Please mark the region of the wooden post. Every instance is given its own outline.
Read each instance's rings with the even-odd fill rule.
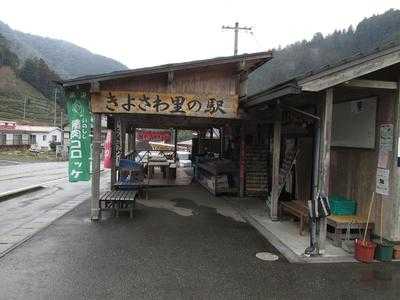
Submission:
[[[121,151],[121,159],[123,159],[125,158],[126,150],[125,152],[126,142],[126,122],[123,120],[121,120],[121,135],[120,139]]]
[[[223,127],[221,127],[219,128],[220,142],[220,158],[223,158],[224,148],[224,134]]]
[[[135,154],[136,156],[136,127],[132,128],[132,150]]]
[[[127,128],[126,132],[127,136],[127,145],[126,147],[129,154],[132,150],[132,133],[131,126],[128,125]]]
[[[394,191],[392,196],[393,202],[392,217],[391,228],[392,226],[391,235],[391,240],[400,240],[400,170],[398,154],[399,148],[398,142],[396,142],[400,140],[400,78],[398,79],[397,90],[395,95],[394,114],[394,134],[393,161],[393,165],[392,169],[393,171],[392,180],[394,187]]]
[[[272,221],[278,220],[278,209],[279,187],[280,183],[279,180],[280,166],[281,130],[281,125],[282,113],[279,108],[276,113],[276,119],[274,123],[273,134],[273,141],[272,176],[272,184],[271,195],[270,212],[270,216]]]
[[[178,131],[175,127],[174,132],[174,160],[176,164],[177,161],[177,141],[178,135]]]
[[[322,107],[321,111],[322,115],[321,122],[321,129],[320,152],[320,161],[319,190],[326,195],[329,196],[329,186],[330,164],[331,131],[332,127],[333,94],[333,89],[329,87],[326,91],[325,98],[322,103]],[[326,237],[326,233],[327,225],[326,218],[322,218],[319,223],[319,239],[318,246],[321,254],[323,254],[325,249]]]
[[[115,135],[115,127],[112,132],[112,138],[111,157],[111,175],[110,186],[110,190],[113,190],[116,180],[116,153],[115,140],[116,142]]]
[[[245,193],[245,153],[246,149],[245,144],[245,136],[246,130],[244,120],[241,124],[240,131],[240,160],[239,165],[240,169],[239,178],[239,195],[240,197],[244,197]]]
[[[91,208],[91,220],[98,220],[99,216],[99,207],[98,203],[100,194],[100,158],[101,136],[101,114],[96,113],[94,116],[93,140],[92,157],[92,171],[91,194],[91,200],[90,204]]]

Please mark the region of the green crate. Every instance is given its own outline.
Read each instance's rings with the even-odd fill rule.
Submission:
[[[356,201],[340,196],[335,195],[330,197],[329,198],[330,205],[331,207],[331,211],[333,215],[355,215],[356,213],[357,204]]]

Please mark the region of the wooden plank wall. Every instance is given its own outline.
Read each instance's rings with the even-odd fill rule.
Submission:
[[[342,99],[348,100],[352,99],[356,100],[362,98],[370,96],[378,96],[378,102],[376,126],[376,142],[375,149],[362,149],[335,147],[331,147],[331,165],[330,188],[330,195],[341,195],[353,199],[357,201],[357,214],[366,217],[368,213],[369,204],[372,193],[375,189],[376,183],[376,174],[379,146],[379,125],[385,123],[394,123],[394,93],[374,90],[358,89],[360,90],[352,90],[340,91],[335,94],[335,100]],[[384,204],[384,236],[389,236],[391,217],[390,212],[392,205],[392,201],[388,198]],[[375,233],[379,234],[380,222],[380,196],[377,196],[378,201],[376,201],[372,214],[372,220],[375,224]]]
[[[238,86],[237,77],[234,70],[231,68],[218,69],[210,68],[202,70],[190,71],[178,71],[174,72],[172,85],[168,83],[168,74],[159,74],[136,77],[119,79],[101,83],[101,90],[141,92],[177,93],[184,93],[201,94],[234,95],[238,94]]]

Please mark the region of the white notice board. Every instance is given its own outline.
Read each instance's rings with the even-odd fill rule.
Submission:
[[[375,148],[376,115],[377,104],[377,100],[376,96],[371,98],[367,98],[354,101],[338,103],[333,105],[332,130],[332,146],[359,148],[367,148],[371,149]]]

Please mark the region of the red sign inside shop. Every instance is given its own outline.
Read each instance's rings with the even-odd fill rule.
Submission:
[[[137,137],[138,140],[151,141],[158,141],[171,142],[171,132],[169,131],[159,131],[145,130],[141,130],[143,131],[139,131],[136,133]]]

